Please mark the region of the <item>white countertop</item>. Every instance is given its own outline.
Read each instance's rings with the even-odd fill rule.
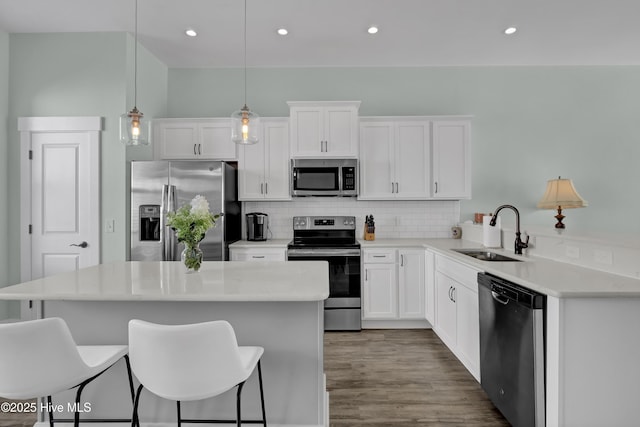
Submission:
[[[362,249],[380,247],[424,247],[473,267],[498,276],[544,294],[557,297],[571,298],[578,297],[640,297],[640,279],[623,276],[541,258],[528,256],[515,255],[513,249],[488,249],[493,252],[522,260],[524,262],[506,262],[482,261],[454,251],[453,249],[484,249],[480,243],[459,239],[378,239],[373,241],[359,240]]]
[[[243,240],[237,241],[229,245],[229,248],[281,248],[286,249],[288,244],[290,243],[291,239],[270,239],[265,241],[251,241]]]
[[[182,262],[128,262],[120,261],[84,268],[77,271],[60,274],[0,289],[0,300],[73,300],[96,301],[321,301],[329,297],[329,283],[327,261],[269,262],[227,262],[205,261],[198,273],[186,273]]]

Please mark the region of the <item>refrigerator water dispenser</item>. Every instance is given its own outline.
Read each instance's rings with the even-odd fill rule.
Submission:
[[[160,221],[161,209],[160,205],[141,205],[139,208],[140,230],[140,241],[160,241]]]

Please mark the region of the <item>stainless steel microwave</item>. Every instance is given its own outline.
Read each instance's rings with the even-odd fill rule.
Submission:
[[[357,196],[358,182],[358,174],[357,159],[291,159],[291,193],[293,197],[308,196],[330,196],[353,197]]]

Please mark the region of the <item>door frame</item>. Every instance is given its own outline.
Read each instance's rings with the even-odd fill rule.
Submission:
[[[92,219],[91,235],[91,241],[97,243],[92,246],[97,247],[96,264],[100,262],[101,256],[100,229],[100,132],[103,127],[103,118],[95,117],[18,117],[18,130],[20,134],[20,230],[20,256],[21,282],[32,280],[31,268],[32,246],[32,240],[29,231],[32,215],[31,196],[32,184],[31,180],[32,172],[32,164],[30,157],[32,134],[38,133],[71,132],[85,133],[89,139],[90,161],[89,170],[91,193],[90,199],[91,211],[96,213]]]

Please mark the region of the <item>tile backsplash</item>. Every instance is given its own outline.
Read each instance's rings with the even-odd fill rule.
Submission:
[[[255,202],[242,202],[243,215],[250,212],[260,212],[268,214],[271,234],[269,238],[282,239],[292,238],[292,217],[297,216],[307,216],[338,215],[355,216],[357,226],[356,235],[362,238],[364,220],[367,215],[374,215],[376,227],[376,237],[385,238],[444,238],[451,237],[451,227],[458,224],[460,216],[460,206],[459,201],[361,201],[354,198],[333,198],[311,197],[307,198],[295,198],[291,201]],[[243,219],[243,237],[245,224]]]
[[[522,236],[523,240],[530,236],[529,248],[525,249],[525,254],[592,269],[635,278],[640,278],[640,241],[637,236],[630,236],[610,234],[580,233],[573,233],[569,231],[559,231],[549,227],[533,227],[522,228]],[[483,239],[482,226],[465,222],[462,226],[462,234],[464,239],[476,242],[481,246]],[[514,248],[515,231],[509,227],[501,229],[502,239],[502,247],[510,251]]]

